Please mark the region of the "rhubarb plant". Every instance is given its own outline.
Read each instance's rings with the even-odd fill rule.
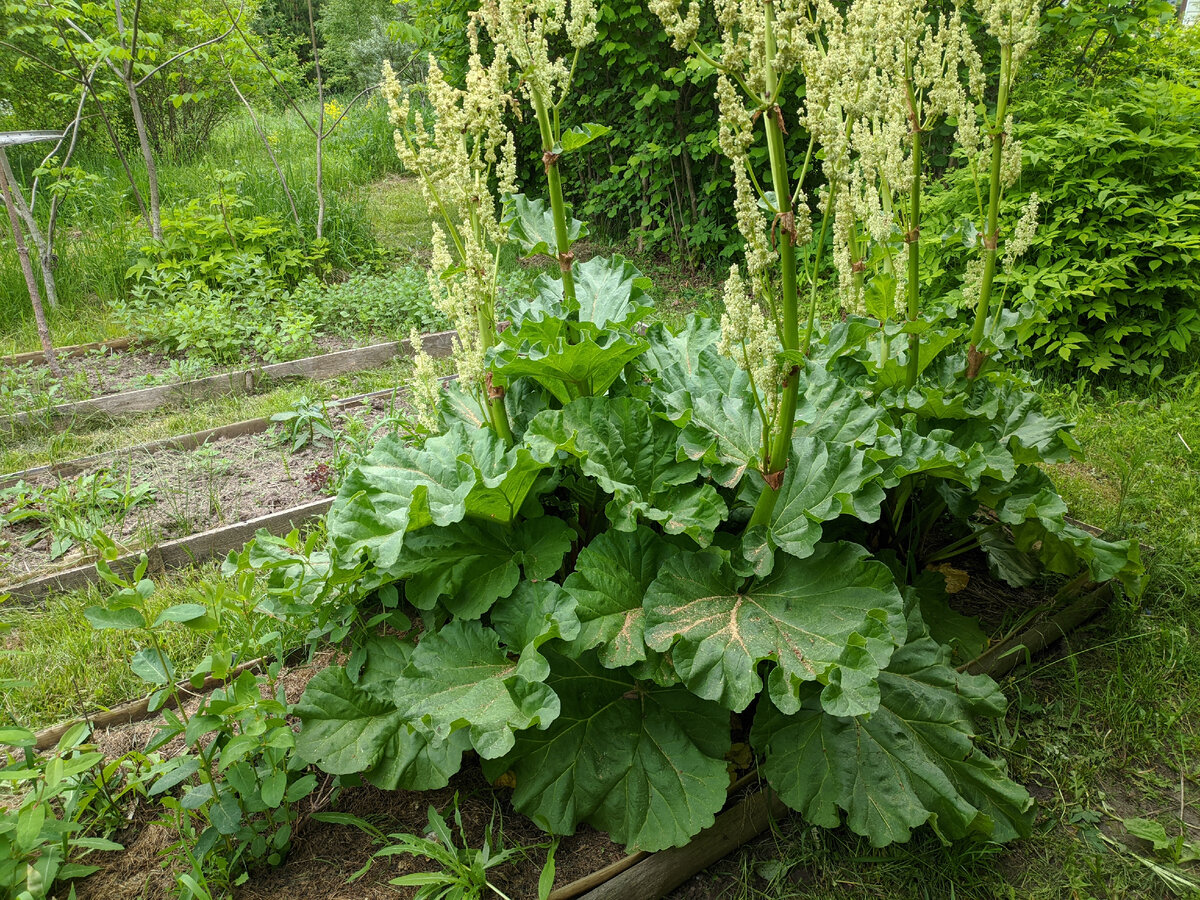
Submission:
[[[975,835],[1002,842],[1030,831],[1032,799],[975,740],[978,719],[1003,714],[1004,698],[990,678],[961,674],[943,642],[950,611],[927,569],[971,552],[984,555],[997,579],[1023,585],[1036,579],[1117,580],[1136,591],[1140,570],[1136,543],[1103,541],[1073,526],[1042,465],[1067,461],[1077,449],[1066,421],[1043,414],[1015,349],[1030,313],[986,301],[984,337],[976,338],[971,313],[920,295],[920,135],[948,115],[973,116],[977,53],[957,15],[932,21],[920,0],[855,0],[843,9],[827,3],[717,3],[721,45],[695,45],[701,4],[654,3],[670,34],[711,70],[723,117],[721,144],[733,164],[746,260],[731,271],[722,322],[696,317],[676,331],[654,322],[653,285],[622,257],[576,259],[571,245],[587,233],[563,202],[557,159],[606,130],[590,124],[564,130],[557,111],[588,38],[588,2],[485,2],[471,24],[472,58],[465,89],[449,89],[431,64],[435,123],[417,122],[391,90],[399,146],[446,226],[430,279],[458,305],[460,379],[443,389],[417,387],[432,434],[417,445],[386,437],[346,478],[328,517],[321,603],[405,610],[416,625],[401,631],[394,617],[362,615],[347,662],[320,671],[297,706],[299,755],[331,773],[407,790],[442,788],[473,750],[488,777],[514,786],[513,804],[551,834],[568,834],[585,822],[642,851],[680,845],[712,822],[726,800],[733,721],[749,734],[761,771],[783,800],[817,826],[846,825],[881,847],[928,825],[947,841]],[[544,128],[547,201],[529,197],[491,168],[512,157],[499,117],[522,97]],[[559,260],[557,277],[541,276],[532,296],[504,299],[495,290],[495,259],[505,241]],[[979,11],[1002,45],[1033,12],[1026,0],[979,0]],[[829,324],[814,315],[826,251],[834,254],[847,315]],[[783,111],[781,84],[805,78],[806,107]],[[756,130],[768,145],[769,173],[751,168]],[[569,61],[552,57],[563,33],[574,50]],[[481,59],[479,29],[486,30],[493,62]],[[822,175],[809,201],[803,185]]]

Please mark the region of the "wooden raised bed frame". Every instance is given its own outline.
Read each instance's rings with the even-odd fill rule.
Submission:
[[[119,352],[127,349],[134,343],[132,337],[120,337],[110,340],[54,348],[55,355],[59,358],[69,358],[83,356],[96,351]],[[13,366],[18,366],[31,362],[44,361],[45,357],[44,351],[36,350],[0,357],[0,365]]]
[[[384,365],[397,356],[411,354],[411,343],[405,339],[238,371],[228,372],[178,384],[162,385],[64,404],[44,409],[0,418],[0,434],[43,421],[62,427],[78,419],[100,416],[116,416],[153,410],[164,406],[203,399],[254,392],[266,383],[297,377],[318,380]],[[425,350],[431,356],[446,356],[452,352],[455,332],[445,331],[425,335],[422,339]]]

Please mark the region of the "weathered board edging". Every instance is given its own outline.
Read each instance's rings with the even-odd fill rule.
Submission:
[[[245,545],[259,529],[265,529],[274,534],[281,534],[325,514],[331,506],[334,498],[328,497],[299,506],[169,541],[122,555],[109,563],[114,572],[126,576],[133,572],[144,553],[149,558],[151,573],[180,568],[215,557],[222,556]],[[18,583],[0,586],[0,594],[9,593],[14,600],[26,604],[38,601],[52,592],[63,592],[81,588],[100,580],[94,560],[86,564],[46,574]]]
[[[55,348],[55,353],[58,358],[67,358],[87,355],[98,350],[104,350],[110,353],[126,350],[133,342],[132,337],[121,337],[106,341],[101,341],[63,347]],[[0,365],[19,366],[29,362],[36,362],[45,358],[44,351],[36,350],[0,357]]]
[[[986,674],[997,681],[1018,665],[1023,663],[1091,620],[1110,604],[1113,598],[1113,588],[1111,582],[1101,585],[1074,600],[1050,617],[1034,624],[1029,628],[998,643],[961,668],[971,675]]]
[[[100,415],[114,416],[148,411],[172,404],[257,391],[264,383],[298,377],[319,380],[383,365],[399,355],[411,354],[411,343],[405,340],[345,350],[297,360],[219,374],[177,384],[162,385],[84,400],[0,418],[0,432],[11,431],[35,421],[48,421],[57,426],[82,418]],[[454,330],[424,335],[421,342],[427,354],[437,357],[449,355],[453,349]]]
[[[124,702],[112,708],[64,721],[37,732],[34,749],[43,750],[54,747],[67,731],[79,724],[87,722],[93,726],[93,731],[132,724],[142,721],[164,710],[175,708],[176,704],[173,696],[169,695],[161,707],[151,711],[149,705],[152,694],[140,699]],[[234,680],[245,670],[255,670],[271,661],[275,657],[263,656],[232,667],[224,678],[208,676],[199,688],[193,687],[189,680],[177,683],[177,692],[187,697],[204,695],[219,686]]]
[[[166,438],[55,463],[50,463],[17,472],[0,475],[0,489],[11,486],[22,480],[49,474],[60,476],[75,475],[110,461],[141,455],[150,455],[165,450],[192,450],[209,441],[236,437],[264,432],[274,424],[268,416],[218,426],[192,433]],[[367,403],[375,399],[408,393],[406,388],[399,386],[327,402],[324,407],[329,410],[340,410]]]
[[[657,852],[649,855],[583,894],[569,893],[571,885],[551,894],[552,900],[579,896],[581,900],[658,900],[692,876],[716,862],[766,830],[771,823],[787,813],[788,809],[773,791],[766,789],[753,794],[719,815],[713,825],[699,833],[686,845]]]

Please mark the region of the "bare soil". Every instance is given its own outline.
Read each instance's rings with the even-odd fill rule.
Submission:
[[[281,867],[261,867],[232,895],[239,900],[279,900],[284,897],[311,900],[407,900],[416,889],[392,887],[387,881],[403,874],[437,869],[425,859],[400,856],[381,859],[355,884],[346,883],[382,846],[355,827],[319,822],[310,817],[315,811],[343,811],[367,820],[386,834],[425,834],[431,805],[450,818],[456,796],[468,847],[481,848],[486,828],[491,827],[494,850],[499,835],[504,847],[524,846],[526,854],[489,872],[489,879],[514,900],[534,900],[547,853],[549,837],[511,807],[508,792],[491,787],[474,759],[469,759],[447,788],[425,792],[384,791],[368,786],[344,788],[332,801],[306,799],[295,831],[291,851]],[[130,825],[112,837],[127,849],[90,855],[87,861],[102,868],[95,874],[75,884],[79,900],[164,900],[177,895],[170,847],[176,838],[169,829],[155,822],[155,804],[142,802],[130,812]],[[556,853],[556,886],[566,885],[626,856],[626,850],[585,825],[575,835],[562,839]],[[92,739],[110,760],[145,746],[159,726],[157,718],[96,733]],[[311,676],[333,660],[334,653],[327,650],[313,662],[288,668],[281,674],[288,702],[297,702]],[[159,751],[168,756],[183,749],[178,739]],[[324,797],[329,780],[313,796]]]
[[[294,452],[277,427],[267,432],[213,440],[191,451],[161,450],[155,453],[135,453],[96,469],[106,471],[122,489],[147,483],[157,489],[153,501],[133,507],[120,522],[109,523],[103,528],[110,538],[130,551],[145,548],[159,542],[242,521],[305,504],[331,492],[330,469],[338,450],[325,438]],[[51,539],[46,535],[30,546],[25,540],[37,524],[26,522],[0,528],[0,583],[20,581],[44,571],[79,565],[94,557],[91,547],[78,545],[58,560],[50,560]],[[388,413],[391,399],[376,399],[372,404],[328,411],[338,431],[363,436]],[[29,478],[26,484],[49,487],[80,477],[45,474]]]
[[[200,360],[190,359],[186,353],[167,354],[146,348],[135,347],[128,350],[110,353],[100,349],[81,356],[61,359],[62,378],[56,380],[43,363],[31,363],[14,369],[16,376],[36,396],[42,397],[46,402],[37,406],[66,403],[165,384],[172,384],[267,364],[266,360],[249,351],[237,366],[220,366]],[[332,335],[323,335],[316,338],[313,356],[347,349],[360,345],[360,340]],[[55,384],[59,386],[52,396],[48,396],[47,391]]]

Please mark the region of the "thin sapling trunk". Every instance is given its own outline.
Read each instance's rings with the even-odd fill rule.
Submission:
[[[0,191],[3,195],[21,267],[28,289],[39,337],[47,365],[55,376],[61,376],[61,369],[56,358],[36,278],[33,270],[27,245],[24,240],[21,223],[13,197],[16,187],[10,183],[8,174],[11,170],[4,150],[0,148]]]

